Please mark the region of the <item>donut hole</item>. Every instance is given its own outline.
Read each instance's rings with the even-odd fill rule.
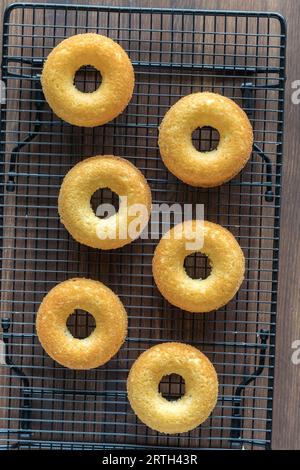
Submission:
[[[92,333],[96,326],[95,319],[91,314],[82,310],[77,309],[68,317],[67,322],[67,328],[74,338],[83,339],[88,337]]]
[[[211,268],[209,258],[204,254],[199,252],[195,252],[187,256],[184,261],[184,267],[186,271],[187,275],[193,279],[201,280],[207,278],[211,272]]]
[[[192,141],[195,148],[200,152],[207,152],[211,151],[216,150],[219,144],[220,138],[220,134],[215,128],[207,126],[203,126],[205,127],[195,129],[192,134]]]
[[[97,90],[102,82],[102,78],[101,73],[97,69],[90,65],[86,65],[77,70],[74,77],[74,84],[77,89],[82,92],[91,93]]]
[[[159,391],[164,398],[169,401],[174,401],[180,399],[185,393],[185,382],[182,376],[174,373],[169,375],[163,376],[159,384]]]
[[[91,206],[93,210],[98,217],[102,219],[107,219],[119,210],[120,200],[119,196],[108,188],[101,188],[96,191],[92,196],[91,201]]]

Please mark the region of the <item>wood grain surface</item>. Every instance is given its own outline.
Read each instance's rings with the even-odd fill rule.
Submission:
[[[154,6],[178,8],[186,8],[238,10],[256,10],[281,12],[287,20],[288,32],[287,63],[287,77],[285,107],[286,111],[285,120],[285,135],[283,177],[283,192],[281,218],[280,274],[276,346],[276,358],[273,418],[272,449],[300,449],[300,409],[299,405],[300,389],[300,365],[294,365],[291,360],[292,352],[292,343],[300,338],[300,290],[299,286],[300,260],[300,193],[300,134],[299,130],[300,122],[300,105],[292,104],[291,98],[292,90],[291,82],[300,79],[300,65],[299,56],[300,34],[299,26],[300,4],[299,0],[248,0],[244,2],[237,0],[186,0],[118,1],[107,1],[106,5],[139,6]],[[84,1],[59,1],[34,3],[57,3],[80,4]],[[2,0],[0,6],[0,17],[5,6],[13,2],[6,0]],[[87,4],[99,4],[98,0],[89,0]]]

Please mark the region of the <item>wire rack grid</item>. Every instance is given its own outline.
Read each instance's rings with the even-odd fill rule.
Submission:
[[[15,4],[7,9],[4,17],[2,79],[6,89],[6,101],[1,108],[1,214],[4,222],[1,231],[1,271],[2,364],[0,368],[0,448],[100,449],[107,448],[266,448],[270,446],[271,433],[277,286],[285,60],[285,23],[279,15],[271,13],[204,11],[26,4]],[[139,240],[121,249],[109,252],[90,249],[75,242],[60,223],[57,211],[57,196],[64,174],[79,161],[95,154],[114,154],[127,158],[141,169],[150,184],[154,203],[203,203],[206,218],[229,228],[241,245],[246,257],[246,278],[238,294],[227,306],[209,314],[197,315],[181,311],[164,301],[154,284],[151,271],[152,254],[158,239]],[[162,164],[157,145],[157,128],[167,109],[183,95],[204,90],[221,93],[233,99],[245,109],[253,125],[255,140],[252,157],[240,175],[221,187],[209,189],[191,188],[173,177]],[[43,62],[53,47],[66,37],[88,31],[104,34],[119,42],[129,54],[135,68],[136,84],[133,99],[123,114],[107,125],[91,129],[72,127],[55,116],[45,102],[40,85],[40,75]],[[128,370],[141,352],[156,343],[175,340],[193,344],[207,354],[217,368],[220,384],[218,403],[210,418],[201,426],[187,434],[168,436],[151,431],[137,419],[127,401],[125,384]],[[75,276],[83,276],[101,280],[119,295],[129,313],[129,331],[127,340],[117,356],[103,367],[89,371],[68,370],[51,360],[40,346],[35,333],[35,315],[43,297],[56,283]],[[218,135],[213,129],[204,128],[193,133],[194,144],[204,151],[216,146]],[[69,322],[69,329],[79,337],[86,336],[92,327],[88,315],[78,311]],[[76,75],[77,87],[87,91],[94,89],[99,78],[95,70],[85,66]],[[160,384],[162,393],[170,400],[181,395],[184,385],[177,376],[168,376]],[[186,268],[192,277],[206,277],[208,270],[206,260],[194,254],[186,259]],[[93,197],[94,208],[101,201],[113,201],[115,196],[104,189]]]

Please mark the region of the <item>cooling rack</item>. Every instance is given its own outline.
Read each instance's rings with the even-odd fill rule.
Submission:
[[[150,9],[21,3],[9,6],[4,15],[3,42],[1,128],[1,258],[2,262],[1,297],[2,352],[0,370],[0,448],[34,449],[191,448],[238,448],[250,449],[269,448],[271,442],[277,288],[285,62],[285,26],[283,18],[274,13]],[[204,204],[205,217],[230,229],[241,245],[246,257],[246,278],[237,296],[224,308],[208,314],[193,315],[171,306],[160,295],[154,284],[151,271],[152,254],[158,238],[139,240],[119,250],[108,252],[97,251],[76,243],[59,222],[57,207],[58,191],[65,173],[82,158],[97,154],[115,154],[127,158],[141,169],[151,186],[154,203]],[[255,143],[250,161],[240,175],[219,188],[197,189],[189,187],[172,176],[162,164],[157,145],[157,128],[167,109],[183,95],[203,90],[221,93],[235,100],[247,112],[254,129]],[[43,61],[53,47],[66,37],[89,31],[104,34],[119,42],[129,54],[134,65],[136,77],[135,93],[127,110],[110,124],[92,129],[72,127],[55,116],[45,102],[40,85],[40,77]],[[165,436],[150,430],[137,419],[127,401],[125,382],[130,366],[142,351],[156,343],[173,340],[187,342],[201,349],[213,362],[219,375],[220,387],[217,406],[208,420],[195,430],[181,435]],[[35,335],[35,315],[43,297],[56,283],[75,276],[83,276],[101,280],[115,291],[125,304],[129,317],[129,335],[119,354],[103,367],[89,371],[74,371],[63,368],[46,356]],[[78,310],[68,323],[71,332],[78,337],[85,337],[92,329],[91,318]],[[217,145],[218,134],[212,128],[194,131],[193,138],[196,147],[206,151]],[[76,84],[81,90],[92,91],[100,80],[94,69],[85,66],[76,74]],[[160,388],[165,398],[174,399],[183,393],[184,385],[176,375],[163,378]],[[205,259],[197,254],[186,259],[186,269],[192,277],[205,277],[209,269]],[[94,194],[93,208],[101,201],[118,203],[107,189]]]

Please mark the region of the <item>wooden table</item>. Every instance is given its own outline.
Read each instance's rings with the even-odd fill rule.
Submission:
[[[300,213],[298,209],[300,205],[300,160],[299,156],[300,148],[300,105],[292,104],[291,97],[292,91],[292,82],[300,78],[300,68],[299,55],[300,33],[299,26],[300,4],[299,0],[248,0],[244,2],[236,0],[154,0],[150,2],[146,0],[136,1],[108,0],[104,3],[111,5],[136,6],[153,6],[179,8],[186,8],[248,10],[279,11],[287,18],[288,32],[286,98],[284,162],[283,173],[283,194],[281,218],[281,241],[280,274],[277,328],[276,355],[272,449],[300,449],[300,409],[299,404],[300,392],[300,365],[293,365],[291,358],[293,352],[292,343],[300,338],[300,321],[298,317],[300,302],[299,274],[300,258]],[[58,3],[79,4],[85,2],[76,0],[62,1],[58,0],[45,2],[41,0],[38,3]],[[9,0],[2,0],[0,7],[0,17],[5,6],[13,2]],[[88,4],[99,4],[99,0],[88,0]]]

